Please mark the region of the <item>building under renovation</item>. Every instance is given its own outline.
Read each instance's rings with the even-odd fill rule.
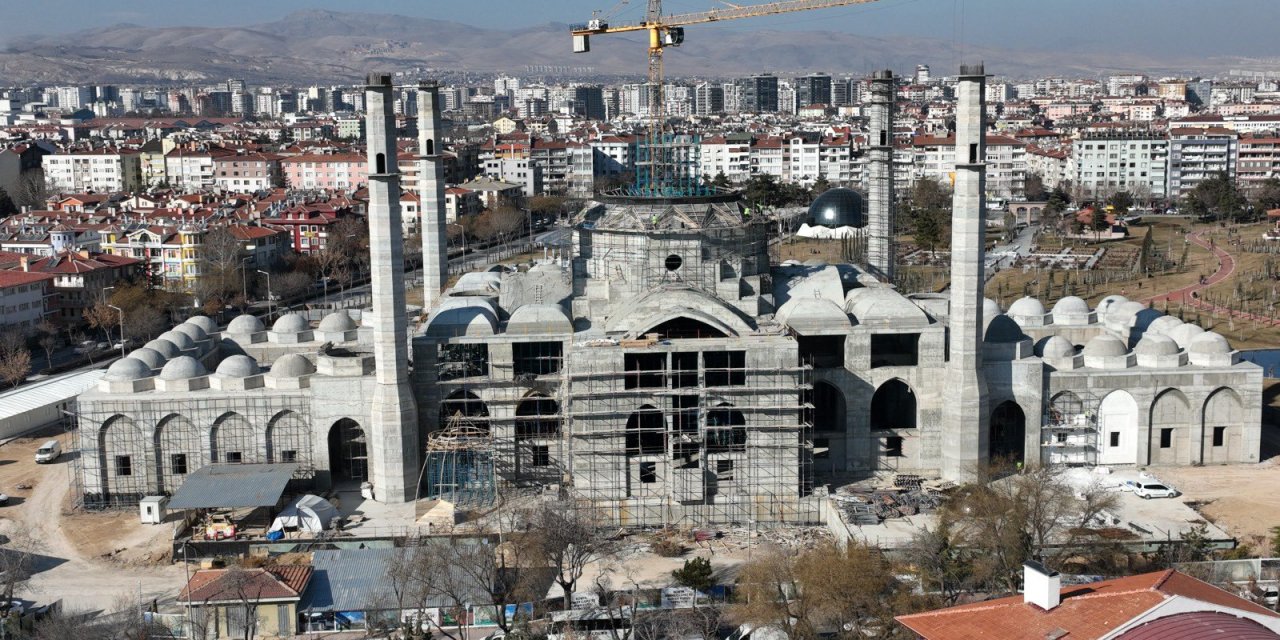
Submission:
[[[424,294],[429,312],[415,322],[404,313],[398,175],[384,160],[394,149],[389,81],[373,75],[368,90],[373,304],[356,322],[342,311],[313,326],[299,315],[285,315],[268,330],[251,317],[238,318],[222,331],[198,317],[113,366],[101,385],[80,397],[81,481],[87,502],[116,503],[174,491],[184,475],[204,465],[271,461],[298,463],[298,477],[324,485],[349,479],[371,481],[379,501],[437,497],[461,504],[484,504],[509,487],[556,488],[618,525],[818,521],[822,487],[885,471],[962,479],[995,457],[1048,465],[1254,463],[1259,456],[1262,371],[1240,360],[1224,338],[1115,295],[1092,308],[1079,298],[1063,298],[1050,309],[1027,297],[1004,309],[984,297],[984,69],[963,66],[958,91],[951,283],[947,294],[914,294],[893,288],[892,75],[877,74],[871,121],[870,186],[865,210],[840,213],[866,226],[867,264],[770,264],[768,248],[778,222],[748,209],[731,193],[653,198],[601,195],[576,216],[572,250],[519,269],[501,267],[463,275],[447,290],[436,88],[421,86],[420,171],[424,184]],[[842,206],[862,209],[861,200],[844,198]]]

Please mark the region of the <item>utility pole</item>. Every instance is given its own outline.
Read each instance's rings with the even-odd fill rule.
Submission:
[[[268,322],[273,318],[273,299],[271,287],[271,275],[269,272],[262,270],[257,270],[258,273],[265,275],[267,279],[268,299]]]

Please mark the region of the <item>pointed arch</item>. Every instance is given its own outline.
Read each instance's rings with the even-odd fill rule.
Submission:
[[[189,474],[205,464],[203,433],[191,420],[180,414],[175,413],[162,418],[157,424],[154,434],[154,440],[158,486],[161,494],[173,494]]]
[[[104,421],[97,435],[99,476],[101,481],[103,501],[112,504],[124,504],[135,503],[151,490],[150,475],[146,462],[148,437],[132,417],[118,413]]]
[[[531,438],[554,437],[560,435],[561,421],[559,404],[553,399],[542,393],[534,392],[525,397],[516,407],[515,436],[517,440]]]
[[[990,421],[989,460],[993,461],[1000,460],[1010,463],[1024,463],[1026,426],[1025,414],[1019,404],[1010,400],[1001,403],[992,410]]]
[[[1098,410],[1098,428],[1101,440],[1098,444],[1100,453],[1098,461],[1102,464],[1136,464],[1139,414],[1137,403],[1129,392],[1122,390],[1115,390],[1103,397]]]
[[[311,441],[309,425],[302,415],[292,410],[285,409],[279,412],[270,419],[266,428],[266,461],[270,463],[297,463],[302,468],[309,468],[311,464]]]
[[[917,402],[914,392],[906,382],[899,378],[893,378],[882,384],[873,395],[870,410],[870,430],[911,429],[917,428]]]
[[[1220,387],[1212,392],[1207,398],[1202,409],[1200,448],[1200,460],[1206,463],[1238,461],[1242,458],[1243,423],[1245,416],[1244,404],[1240,396],[1232,387]]]
[[[1160,392],[1152,402],[1149,412],[1149,422],[1148,463],[1153,464],[1190,464],[1192,453],[1189,446],[1192,436],[1194,416],[1189,399],[1183,392],[1175,388],[1169,388]]]
[[[224,413],[213,424],[210,435],[210,462],[225,464],[255,463],[259,461],[259,448],[254,427],[248,419],[239,413],[233,411]]]

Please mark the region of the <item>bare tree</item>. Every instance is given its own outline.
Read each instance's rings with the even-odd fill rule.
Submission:
[[[256,637],[258,621],[258,605],[261,595],[262,582],[258,570],[249,570],[233,564],[222,577],[223,593],[227,593],[236,597],[236,603],[227,607],[228,631],[239,634],[243,640],[251,640]]]
[[[37,326],[38,343],[45,353],[46,357],[46,370],[52,370],[53,366],[52,357],[53,350],[61,343],[61,332],[60,327],[49,319],[44,319]]]
[[[199,264],[200,276],[197,286],[197,293],[203,299],[217,298],[227,300],[236,292],[246,293],[240,290],[246,287],[247,272],[241,273],[246,268],[241,261],[244,256],[243,242],[226,227],[218,227],[206,233],[200,248],[200,259]]]
[[[16,387],[30,374],[31,362],[31,354],[26,345],[25,337],[18,330],[10,330],[0,335],[0,379],[9,384]]]
[[[109,342],[111,338],[111,332],[119,323],[119,316],[116,310],[110,307],[107,302],[103,301],[96,304],[86,309],[83,314],[84,319],[88,327],[102,331],[104,340]]]
[[[55,185],[47,179],[42,169],[33,169],[21,173],[15,186],[14,191],[10,194],[15,204],[36,210],[46,209],[49,196],[57,190]]]
[[[587,565],[610,556],[614,550],[614,545],[602,531],[592,512],[567,501],[544,503],[532,515],[531,530],[536,531],[540,539],[543,561],[555,572],[555,580],[564,593],[565,608],[569,607],[570,598]]]

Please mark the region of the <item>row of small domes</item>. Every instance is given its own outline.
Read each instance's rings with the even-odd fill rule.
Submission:
[[[311,330],[310,322],[299,313],[293,312],[284,314],[273,323],[271,331],[275,333],[290,334],[299,333]],[[323,332],[342,332],[356,329],[357,325],[346,310],[338,310],[327,315],[322,319],[317,328]],[[250,314],[244,314],[235,318],[228,324],[227,333],[241,335],[253,334],[266,330],[260,318]]]
[[[209,375],[207,369],[194,357],[183,355],[172,359],[163,365],[158,376],[161,380],[181,380]],[[156,367],[152,367],[144,359],[134,358],[132,354],[128,357],[118,360],[107,369],[107,379],[117,381],[130,381],[151,377]],[[315,367],[308,359],[299,354],[285,354],[278,358],[272,365],[267,375],[276,378],[294,378],[315,373]],[[261,373],[258,363],[247,355],[233,355],[223,360],[216,369],[216,374],[228,378],[243,378]]]

